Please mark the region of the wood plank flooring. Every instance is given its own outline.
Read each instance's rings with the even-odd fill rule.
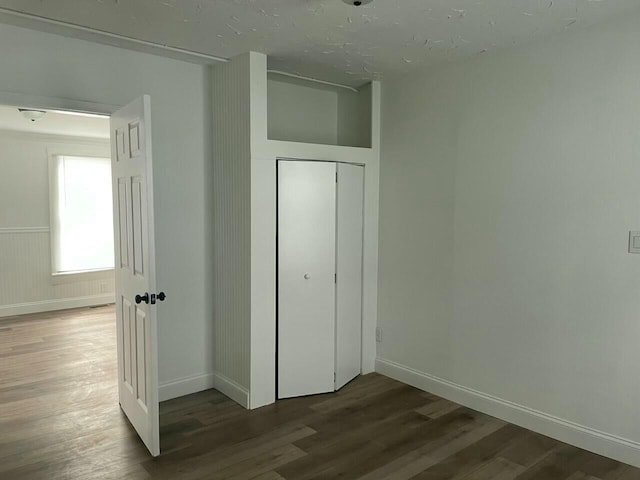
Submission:
[[[152,459],[117,406],[115,323],[113,306],[0,319],[0,479],[132,479],[214,479],[299,480],[312,479],[419,480],[640,480],[639,470],[556,441],[471,410],[376,374],[359,378],[338,393],[288,400],[252,412],[246,411],[213,389],[161,404],[161,457]]]

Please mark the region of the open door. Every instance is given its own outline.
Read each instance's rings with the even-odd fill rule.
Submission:
[[[145,95],[114,113],[111,118],[112,160],[115,248],[115,262],[119,401],[122,409],[153,456],[159,455],[159,415],[157,365],[157,324],[155,310],[156,297],[152,167],[150,111],[150,97]]]

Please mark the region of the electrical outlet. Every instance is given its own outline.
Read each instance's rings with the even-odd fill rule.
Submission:
[[[636,254],[640,254],[640,231],[631,231],[629,235],[629,253]]]
[[[378,343],[382,342],[382,328],[378,327],[376,329],[376,340]]]

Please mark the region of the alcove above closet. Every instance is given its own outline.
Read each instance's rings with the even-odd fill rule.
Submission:
[[[275,140],[319,144],[371,148],[371,84],[366,84],[359,87],[335,86],[272,72],[267,74],[268,120],[268,139]]]

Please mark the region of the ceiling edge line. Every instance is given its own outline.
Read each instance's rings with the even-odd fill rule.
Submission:
[[[354,92],[359,93],[358,89],[354,87],[342,84],[332,82],[318,79],[314,78],[286,72],[277,70],[273,70],[269,69],[266,73],[270,73],[285,76],[317,83],[346,89],[350,90]]]
[[[102,30],[88,27],[68,22],[56,20],[34,14],[26,13],[11,9],[0,7],[0,13],[31,20],[85,32],[100,36],[107,37],[136,44],[159,49],[184,55],[217,62],[225,63],[229,61],[228,59],[190,50],[139,39]]]

